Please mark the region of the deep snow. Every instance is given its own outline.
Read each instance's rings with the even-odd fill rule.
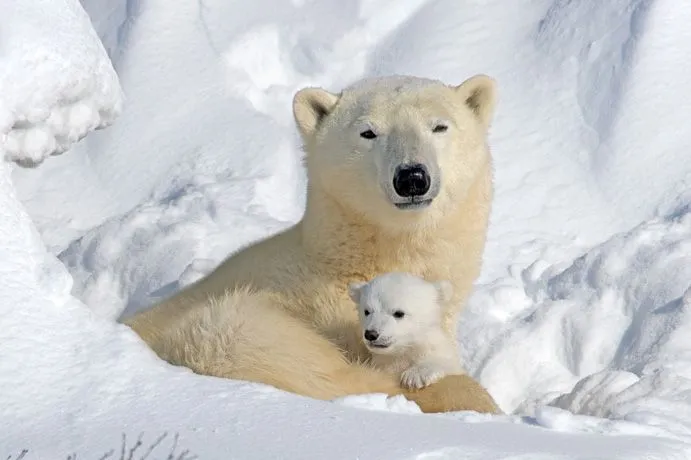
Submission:
[[[0,57],[0,153],[8,160],[41,165],[33,170],[0,163],[0,345],[1,457],[28,448],[27,458],[97,458],[112,448],[119,453],[121,432],[131,441],[143,430],[150,443],[166,429],[170,434],[152,455],[167,455],[173,432],[180,432],[179,445],[204,458],[342,458],[585,459],[688,458],[691,453],[691,342],[689,338],[691,201],[685,189],[691,174],[685,155],[691,132],[684,124],[691,114],[691,91],[687,84],[691,8],[669,0],[590,2],[547,0],[453,2],[448,0],[280,2],[268,0],[242,5],[218,0],[167,2],[82,0],[97,36],[75,0],[13,2],[0,0],[2,51]],[[496,196],[483,274],[460,325],[461,349],[470,369],[512,415],[491,417],[474,414],[420,415],[416,404],[379,395],[354,396],[334,402],[313,401],[259,385],[201,377],[160,362],[127,328],[114,322],[206,274],[232,250],[293,223],[302,215],[305,180],[289,105],[295,89],[312,83],[335,90],[363,75],[408,73],[458,82],[477,72],[492,74],[500,82],[500,105],[490,138],[496,162]],[[124,107],[107,51],[128,101],[114,125],[102,131]],[[91,132],[62,155],[43,161]]]

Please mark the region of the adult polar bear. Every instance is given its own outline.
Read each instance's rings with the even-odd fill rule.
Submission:
[[[492,164],[486,138],[495,103],[494,80],[478,74],[455,87],[433,80],[404,76],[364,79],[336,94],[317,88],[304,88],[295,94],[292,111],[304,144],[308,177],[307,205],[302,221],[288,230],[247,247],[227,259],[208,276],[156,306],[125,321],[164,359],[202,374],[265,383],[292,392],[320,399],[330,399],[350,394],[379,392],[405,395],[427,412],[463,410],[494,412],[499,410],[488,392],[469,376],[449,376],[421,390],[401,389],[397,377],[362,363],[369,356],[359,337],[357,315],[347,291],[350,282],[367,280],[387,271],[406,271],[430,280],[443,279],[453,282],[454,307],[444,313],[444,331],[455,341],[457,317],[480,270],[492,197]]]

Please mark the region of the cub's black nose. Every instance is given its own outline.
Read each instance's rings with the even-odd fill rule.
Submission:
[[[393,186],[395,191],[399,196],[408,198],[425,195],[429,191],[431,184],[431,180],[427,168],[421,164],[413,164],[409,165],[401,165],[396,168],[393,179]]]
[[[366,340],[371,341],[376,341],[379,336],[378,332],[377,332],[373,330],[367,330],[364,332],[364,336]]]

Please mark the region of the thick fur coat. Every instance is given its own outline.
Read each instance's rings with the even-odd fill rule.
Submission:
[[[370,356],[359,338],[357,313],[348,294],[348,284],[391,271],[404,271],[429,279],[449,279],[453,286],[453,307],[444,312],[443,329],[455,341],[457,318],[480,271],[492,196],[492,165],[486,138],[495,103],[495,85],[489,77],[478,75],[457,86],[415,77],[386,77],[361,81],[337,94],[318,88],[301,89],[294,97],[293,113],[305,147],[308,178],[307,206],[302,220],[291,228],[233,254],[206,277],[163,302],[125,321],[162,358],[206,375],[260,382],[310,397],[328,399],[350,394],[380,392],[405,395],[427,412],[469,409],[490,413],[498,410],[491,396],[473,378],[454,374],[420,390],[403,390],[396,377],[361,363]],[[400,171],[411,165],[422,165],[405,177]]]

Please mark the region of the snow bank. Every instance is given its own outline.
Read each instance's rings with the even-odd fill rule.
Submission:
[[[682,204],[691,202],[688,191],[691,184],[691,169],[687,166],[688,151],[691,144],[691,130],[687,129],[683,121],[691,116],[691,88],[685,83],[691,70],[691,63],[685,58],[691,50],[691,30],[683,24],[691,22],[691,7],[681,6],[673,0],[659,0],[654,2],[638,2],[627,30],[627,41],[618,52],[623,54],[628,76],[620,85],[618,97],[613,101],[616,111],[608,131],[601,130],[600,142],[591,155],[595,178],[608,200],[622,207],[621,212],[627,216],[627,226],[633,226],[643,218],[659,213],[665,213]],[[597,56],[601,51],[595,42],[589,51],[589,56]]]
[[[62,153],[91,131],[110,125],[121,111],[122,96],[117,77],[101,43],[92,27],[88,16],[76,0],[34,0],[22,2],[0,0],[3,21],[0,36],[4,52],[0,61],[0,152],[3,158],[27,166],[36,166],[48,156]]]
[[[263,191],[271,180],[251,177],[232,180],[217,175],[209,177],[198,176],[177,184],[116,219],[110,219],[96,230],[74,241],[60,254],[60,259],[71,268],[75,283],[74,294],[92,307],[93,311],[114,320],[123,315],[129,315],[168,296],[205,275],[222,261],[229,252],[253,241],[259,236],[277,232],[291,223],[272,216],[261,204]],[[299,215],[302,211],[296,207],[293,212]],[[234,197],[228,203],[223,197]],[[227,238],[230,230],[233,238]]]
[[[478,291],[460,328],[471,338],[485,337],[486,342],[479,347],[468,340],[465,348],[471,368],[488,386],[503,408],[529,414],[546,402],[579,414],[630,421],[669,430],[669,435],[691,439],[691,341],[687,332],[691,325],[691,212],[688,208],[665,218],[655,219],[614,237],[572,261],[568,266],[537,261],[514,276],[501,279]]]

